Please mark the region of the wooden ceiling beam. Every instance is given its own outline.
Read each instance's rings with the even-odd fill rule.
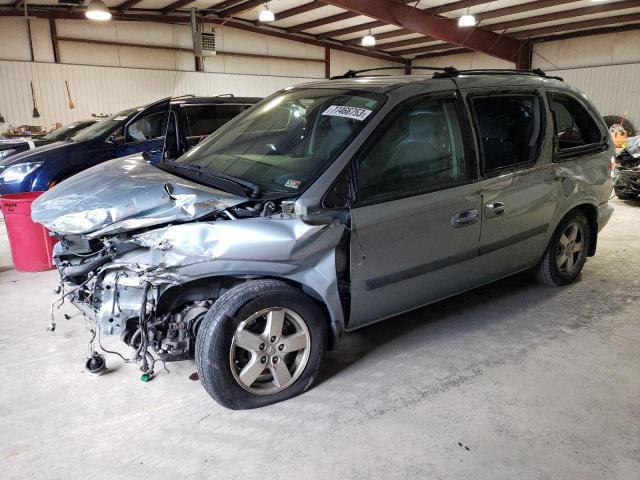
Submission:
[[[387,50],[391,49],[425,43],[435,41],[435,39],[425,36],[414,38],[405,40],[385,43],[379,44],[376,47],[377,50]]]
[[[440,14],[463,9],[467,9],[479,5],[490,3],[493,0],[462,0],[460,1],[452,2],[441,6],[425,9],[427,12],[435,14]]]
[[[360,16],[358,13],[350,12],[347,11],[316,20],[307,22],[300,24],[295,25],[286,29],[291,32],[298,32],[315,28],[329,24],[349,19]]]
[[[504,8],[486,11],[475,15],[477,20],[482,20],[523,13],[531,11],[574,2],[580,0],[539,0]],[[397,47],[415,45],[434,40],[428,37],[422,37],[420,38],[410,39],[396,42],[392,42],[384,44],[380,44],[375,48],[382,51]]]
[[[466,28],[462,29],[458,27],[457,20],[438,15],[403,4],[394,3],[388,0],[326,0],[332,5],[377,19],[384,22],[452,44],[509,61],[515,62],[518,66],[523,67],[527,66],[529,62],[529,50],[527,42],[506,36],[497,34],[489,30],[480,27]]]
[[[144,0],[127,0],[122,3],[116,6],[115,8],[119,11],[123,11],[133,7],[137,5],[143,1]]]
[[[315,0],[314,1],[276,13],[275,14],[276,21],[283,20],[287,18],[305,13],[326,6],[322,2]]]
[[[566,23],[558,25],[549,26],[514,32],[510,35],[516,38],[529,38],[534,39],[545,35],[563,32],[608,26],[615,26],[615,24],[631,23],[640,21],[640,13],[635,13],[594,19],[583,21]]]
[[[246,1],[222,10],[217,11],[218,15],[223,18],[230,18],[238,14],[245,12],[265,3],[265,0],[246,0]]]
[[[166,14],[171,13],[194,2],[196,0],[176,0],[178,1],[174,2],[167,6],[162,9],[162,12]],[[136,0],[129,0],[132,1],[138,1]]]
[[[529,16],[521,19],[508,21],[486,25],[483,27],[496,31],[500,31],[532,25],[582,16],[603,13],[610,13],[614,11],[640,7],[640,0],[623,0],[615,2],[609,2],[598,5],[561,11],[537,16]]]
[[[366,49],[347,45],[334,41],[321,40],[311,35],[290,33],[285,30],[272,27],[267,27],[236,19],[206,17],[201,19],[203,23],[222,24],[228,27],[306,44],[313,45],[370,57],[389,62],[404,64],[406,60],[396,55],[382,52],[370,51]],[[175,24],[190,24],[190,17],[184,14],[164,15],[159,11],[154,10],[155,14],[147,13],[113,13],[113,20],[128,21],[151,22]],[[30,16],[38,18],[50,18],[80,20],[87,21],[83,12],[48,8],[34,5],[29,12]],[[20,9],[12,8],[0,8],[0,17],[12,17],[24,15]]]

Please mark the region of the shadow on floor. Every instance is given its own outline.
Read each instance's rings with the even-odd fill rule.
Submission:
[[[471,330],[512,319],[514,304],[523,309],[545,301],[559,293],[559,289],[541,285],[534,281],[529,273],[521,273],[412,311],[345,334],[335,350],[328,352],[322,372],[317,384],[321,383],[353,365],[377,349],[388,343],[403,337],[415,336],[415,342],[436,341],[439,335],[459,335]]]

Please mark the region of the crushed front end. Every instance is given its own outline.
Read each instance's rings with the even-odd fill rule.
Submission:
[[[54,250],[54,258],[61,280],[61,296],[52,307],[52,330],[56,327],[53,317],[54,307],[68,300],[88,319],[92,335],[90,343],[100,345],[101,335],[118,335],[135,353],[126,360],[140,362],[143,374],[152,375],[157,358],[167,362],[192,357],[199,324],[213,303],[226,291],[241,282],[260,276],[286,278],[304,286],[313,295],[341,311],[336,278],[336,248],[344,231],[344,225],[339,221],[317,224],[306,223],[293,213],[292,204],[278,200],[253,200],[233,195],[180,179],[149,165],[137,156],[111,162],[108,169],[102,165],[77,176],[44,194],[34,205],[33,218],[55,232],[60,239]],[[339,325],[340,313],[333,313],[335,323]]]
[[[640,197],[640,136],[628,138],[626,147],[615,157],[616,166],[613,172],[614,189],[617,196],[622,199],[634,199]]]

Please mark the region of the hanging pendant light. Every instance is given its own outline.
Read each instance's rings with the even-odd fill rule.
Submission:
[[[461,27],[472,27],[476,25],[476,21],[475,17],[467,10],[467,14],[461,16],[458,21],[458,26]]]
[[[105,21],[111,19],[112,15],[107,8],[105,4],[102,0],[91,0],[85,13],[85,15],[88,19],[100,21]]]
[[[275,21],[275,16],[273,12],[269,9],[268,3],[264,3],[264,7],[259,13],[259,21],[263,23],[267,23]]]
[[[363,37],[361,41],[361,45],[367,47],[371,47],[376,45],[376,41],[375,37],[371,34],[371,30],[369,28],[369,33]]]

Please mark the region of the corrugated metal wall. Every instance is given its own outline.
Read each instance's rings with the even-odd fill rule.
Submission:
[[[549,73],[563,77],[566,81],[573,84],[589,96],[603,115],[617,114],[621,115],[627,112],[629,120],[640,129],[640,58],[640,31],[629,31],[586,37],[574,38],[534,45],[533,68],[540,68]]]
[[[48,126],[56,122],[67,123],[71,121],[89,118],[93,114],[112,114],[128,107],[145,104],[164,97],[187,94],[212,95],[232,93],[238,96],[266,96],[285,87],[309,81],[309,78],[196,72],[154,70],[13,61],[0,61],[0,112],[8,123],[14,125],[26,124]],[[38,109],[41,116],[37,120],[32,117],[33,108],[29,83],[33,81]],[[65,79],[69,82],[72,98],[76,106],[73,110],[69,109],[69,104],[64,84]]]
[[[617,65],[581,68],[549,71],[550,74],[561,76],[565,80],[583,91],[594,103],[602,115],[609,115],[613,114],[622,115],[626,112],[627,117],[634,125],[636,129],[640,128],[640,62],[635,64]]]

